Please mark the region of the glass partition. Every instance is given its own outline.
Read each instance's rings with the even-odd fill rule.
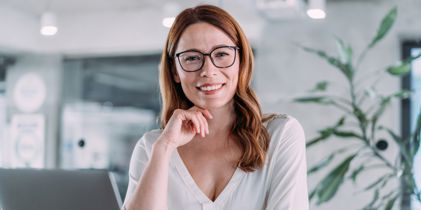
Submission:
[[[128,181],[128,170],[131,154],[134,146],[145,131],[157,128],[157,118],[159,110],[158,66],[160,55],[128,56],[93,58],[81,58],[65,59],[63,66],[63,103],[61,115],[60,167],[69,169],[82,168],[106,169],[113,172],[116,178],[122,198],[124,198]]]

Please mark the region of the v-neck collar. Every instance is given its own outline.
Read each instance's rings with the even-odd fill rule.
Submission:
[[[236,189],[245,173],[244,171],[237,167],[234,173],[229,181],[222,191],[217,197],[215,201],[213,201],[202,191],[194,180],[183,161],[177,149],[176,149],[174,153],[174,163],[177,171],[181,177],[184,182],[197,200],[202,204],[209,203],[215,204],[222,207],[231,194]]]

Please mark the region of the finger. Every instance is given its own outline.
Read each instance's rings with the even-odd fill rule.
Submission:
[[[205,133],[205,124],[202,120],[201,115],[203,118],[203,113],[201,111],[199,107],[195,106],[191,107],[188,111],[194,115],[200,124],[200,132],[199,132],[202,137],[204,137]]]
[[[189,113],[189,119],[194,125],[196,133],[200,133],[200,131],[201,127],[200,122],[196,116],[195,114],[191,113]]]
[[[206,117],[205,117],[203,112],[199,112],[198,118],[199,117],[202,123],[203,129],[203,133],[204,135],[209,133],[208,128],[208,123]]]
[[[213,119],[213,117],[209,110],[206,110],[205,108],[204,113],[205,111],[205,116],[209,119]]]
[[[199,107],[199,111],[202,112],[203,116],[204,116],[208,119],[213,119],[213,117],[211,113],[210,114],[209,110],[205,109],[200,109]]]
[[[203,119],[203,126],[205,134],[209,134],[209,132],[208,119],[212,119],[213,117],[208,110],[197,107],[192,108],[200,112],[201,114],[201,119]]]
[[[203,118],[204,118],[202,113],[199,111],[195,111],[195,115],[198,120],[199,121],[201,126],[200,133],[202,137],[205,137],[205,123]]]
[[[202,128],[203,128],[202,133],[203,133],[202,135],[203,137],[208,134],[209,134],[209,132],[208,119],[212,119],[213,117],[209,111],[205,109],[195,106],[194,106],[189,109],[189,110],[198,112],[201,120],[202,119],[203,119]]]
[[[195,109],[199,111],[208,119],[213,119],[213,117],[210,112],[206,109],[201,108],[199,107],[195,107]]]
[[[201,117],[204,123],[204,127],[206,134],[209,134],[209,125],[207,119],[206,120],[205,116],[202,115]]]
[[[186,127],[190,132],[195,133],[196,133],[194,124],[190,121],[187,121],[186,126]]]

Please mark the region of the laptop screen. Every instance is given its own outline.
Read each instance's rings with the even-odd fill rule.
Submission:
[[[98,210],[119,210],[121,206],[121,202],[114,179],[109,172],[101,170],[49,170],[27,169],[0,169],[0,207],[4,210]]]

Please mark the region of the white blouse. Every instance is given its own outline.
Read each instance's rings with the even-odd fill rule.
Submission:
[[[173,154],[170,161],[168,185],[168,210],[308,210],[307,171],[305,149],[305,137],[303,129],[299,122],[294,118],[288,115],[279,115],[265,125],[269,133],[271,138],[266,160],[264,166],[260,169],[253,172],[245,172],[237,168],[232,177],[226,186],[216,199],[215,201],[210,200],[201,190],[193,179],[176,150]],[[125,201],[133,195],[139,179],[151,155],[152,145],[162,132],[162,130],[154,130],[144,134],[144,135],[137,143],[131,158],[129,174],[129,183]]]

